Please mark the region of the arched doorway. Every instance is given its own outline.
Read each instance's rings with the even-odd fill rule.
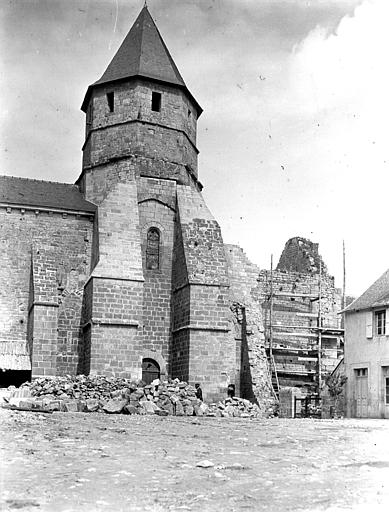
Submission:
[[[161,378],[160,377],[160,367],[156,361],[150,358],[144,358],[142,361],[142,379],[146,384],[150,384],[153,380]]]

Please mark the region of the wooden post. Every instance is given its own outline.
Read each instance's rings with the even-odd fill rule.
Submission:
[[[343,239],[343,285],[342,306],[342,310],[346,309],[346,259],[345,246],[345,242]],[[345,320],[345,314],[343,311],[342,315],[341,320],[341,328],[343,328],[344,330]]]
[[[343,310],[346,306],[346,266],[345,247],[345,242],[343,239],[343,299],[342,308]]]

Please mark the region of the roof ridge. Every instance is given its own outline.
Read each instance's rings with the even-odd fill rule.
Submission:
[[[184,80],[176,65],[172,56],[157,26],[155,21],[151,15],[147,8],[146,4],[144,8],[146,10],[154,26],[159,37],[161,43],[165,51],[169,61],[176,75],[178,75],[178,78],[183,84],[186,87],[185,81]]]
[[[388,269],[380,275],[368,288],[343,310],[344,312],[355,311],[364,309],[368,309],[376,303],[383,300],[387,297],[389,297],[389,269]],[[379,288],[384,288],[384,291],[383,291]]]
[[[144,30],[144,15],[142,21],[140,28],[140,53],[139,58],[137,62],[137,74],[139,75],[141,72],[141,58],[143,50],[144,40],[143,34]],[[142,10],[137,19],[141,18],[142,14],[146,9],[149,14],[146,4],[145,4]],[[136,20],[134,24],[131,28],[130,31],[131,31],[136,22]]]
[[[33,178],[25,177],[21,176],[5,175],[1,174],[3,175],[0,175],[0,178],[8,178],[21,180],[25,180],[37,182],[51,183],[53,184],[66,185],[75,186],[73,187],[79,188],[77,184],[71,183],[61,182],[49,180]]]

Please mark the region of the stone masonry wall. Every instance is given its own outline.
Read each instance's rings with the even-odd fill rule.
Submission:
[[[124,183],[117,183],[99,205],[98,216],[99,260],[93,271],[93,275],[107,277],[128,279],[143,280],[141,249],[141,242],[140,238],[137,193],[136,181]]]
[[[288,386],[299,386],[303,384],[312,392],[317,391],[317,354],[318,334],[316,329],[308,330],[309,326],[313,328],[318,326],[318,313],[319,279],[318,273],[307,273],[273,270],[273,317],[272,321],[273,341],[273,348],[278,349],[275,353],[275,360],[281,385]],[[321,280],[321,306],[323,327],[340,329],[341,317],[337,314],[341,307],[341,293],[334,285],[334,278],[323,272]],[[322,343],[322,367],[323,375],[331,371],[336,365],[341,349],[341,338],[335,334],[323,334]],[[264,321],[268,338],[269,315],[270,271],[262,270],[259,274],[259,286],[260,292],[259,299],[262,304]],[[307,353],[291,353],[286,350],[287,348],[306,349]],[[305,335],[294,335],[301,333]]]
[[[144,305],[143,309],[144,341],[144,348],[160,354],[166,361],[170,361],[171,333],[171,308],[172,266],[176,196],[176,185],[174,181],[163,180],[148,178],[139,178],[138,186],[139,218],[142,250],[143,272],[145,280],[144,285]],[[146,265],[146,246],[148,230],[153,227],[158,229],[160,234],[160,268],[155,270],[147,270]]]
[[[49,246],[55,254],[54,260],[55,299],[58,303],[62,299],[65,308],[66,301],[65,297],[77,289],[81,290],[90,269],[92,233],[93,227],[90,216],[56,213],[46,211],[15,208],[0,208],[0,236],[2,255],[2,266],[0,270],[0,369],[31,369],[30,352],[27,342],[28,323],[30,331],[29,338],[37,338],[37,333],[31,333],[33,322],[28,322],[28,314],[30,289],[32,246],[34,242],[36,248]],[[62,321],[63,328],[67,330],[67,322],[70,321],[72,331],[75,324],[80,323],[80,312],[71,319],[67,316]],[[68,351],[64,338],[60,343],[61,347]],[[79,295],[75,302],[81,304],[82,299]],[[55,315],[59,314],[56,308]]]
[[[322,274],[327,273],[327,269],[318,251],[319,244],[311,242],[310,240],[300,237],[295,237],[288,240],[282,253],[279,262],[277,266],[277,270],[282,271],[300,272],[306,274],[319,273],[321,264]]]
[[[132,181],[137,177],[146,177],[176,181],[181,184],[189,185],[192,180],[187,170],[184,165],[158,159],[157,157],[149,158],[138,155],[131,154],[128,158],[111,162],[85,171],[79,179],[78,183],[82,192],[88,200],[96,204],[100,204],[111,190],[112,191],[118,182],[124,182]]]
[[[227,264],[224,253],[224,247],[219,226],[209,211],[200,193],[194,188],[178,185],[177,190],[178,220],[178,230],[175,263],[178,267],[175,271],[173,286],[174,321],[173,368],[185,368],[186,364],[181,355],[189,353],[188,370],[188,378],[191,383],[200,382],[203,387],[205,398],[213,400],[226,396],[228,384],[235,379],[236,368],[235,345],[229,320]],[[188,305],[187,312],[183,308],[183,303]],[[186,301],[181,301],[184,295]]]
[[[138,208],[137,187],[136,180],[125,182],[117,182],[110,190],[106,189],[104,198],[99,205],[98,216],[99,259],[91,275],[91,282],[85,290],[84,319],[87,351],[91,358],[85,362],[91,373],[139,378],[141,369],[143,316],[143,273]]]
[[[184,134],[180,132],[173,131],[158,125],[149,125],[139,121],[135,121],[130,123],[111,127],[92,133],[86,144],[84,151],[84,167],[101,165],[113,160],[120,158],[130,157],[134,154],[139,154],[148,158],[163,157],[174,163],[184,165],[190,165],[194,171],[197,165],[197,154]],[[158,147],[163,148],[162,156],[158,151]]]
[[[266,354],[262,310],[259,300],[258,278],[260,271],[259,267],[250,262],[240,246],[225,245],[225,251],[228,263],[228,273],[231,287],[229,297],[231,312],[235,326],[235,340],[240,371],[237,376],[241,396],[257,402],[264,412],[270,408],[273,404],[271,381]]]
[[[172,316],[172,335],[171,358],[171,374],[173,378],[179,378],[180,380],[189,381],[189,368],[190,346],[189,332],[187,328],[190,323],[190,286],[188,282],[188,276],[186,267],[185,256],[179,219],[178,219],[175,225],[174,236],[174,245],[172,269],[172,308],[171,312]]]
[[[33,300],[31,306],[31,310],[34,328],[31,358],[32,373],[32,377],[49,376],[57,375],[58,337],[58,290],[56,262],[56,256],[54,248],[49,245],[39,245],[33,244],[32,251]]]
[[[84,146],[83,168],[108,162],[111,159],[123,158],[135,154],[182,164],[189,164],[195,173],[197,172],[196,125],[196,117],[195,110],[183,92],[176,88],[145,81],[122,83],[106,88],[99,88],[93,92],[93,96],[91,100],[86,142]],[[161,112],[155,112],[151,110],[151,96],[153,90],[162,93]],[[109,111],[106,94],[113,91],[115,95],[114,113]]]
[[[90,114],[86,128],[87,135],[90,130],[106,127],[110,125],[135,120],[140,120],[152,123],[162,124],[174,129],[184,131],[192,142],[196,145],[196,132],[197,116],[195,108],[182,90],[167,84],[158,84],[142,79],[138,79],[111,85],[103,86],[94,90],[90,105]],[[151,111],[152,90],[162,94],[160,112]],[[109,111],[106,94],[114,90],[114,112]]]
[[[85,315],[89,314],[86,346],[91,358],[87,363],[91,374],[132,378],[141,378],[142,345],[143,289],[143,283],[134,281],[108,278],[91,278],[86,294],[88,298],[84,311]]]

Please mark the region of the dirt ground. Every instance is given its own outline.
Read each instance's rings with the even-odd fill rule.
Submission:
[[[332,511],[355,510],[360,511],[389,510],[389,422],[382,420],[250,420],[244,419],[105,415],[101,414],[63,413],[45,414],[0,410],[1,434],[0,447],[1,490],[0,510],[47,511],[213,511],[289,511],[328,510]],[[198,463],[205,460],[214,464],[209,467],[197,467]]]

